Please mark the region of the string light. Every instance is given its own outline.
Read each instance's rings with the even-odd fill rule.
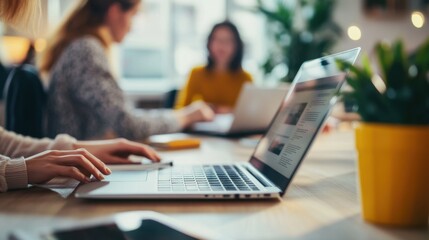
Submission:
[[[355,41],[356,41],[360,40],[362,36],[361,29],[359,27],[355,26],[350,26],[348,29],[348,34],[349,38]]]
[[[411,18],[412,24],[417,28],[422,28],[424,25],[425,21],[425,17],[422,13],[418,11],[414,11],[413,13],[412,11]]]

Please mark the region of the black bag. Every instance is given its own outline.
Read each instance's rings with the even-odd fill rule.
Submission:
[[[45,136],[44,126],[45,110],[47,96],[40,78],[39,78],[37,70],[31,65],[23,65],[10,69],[4,88],[3,94],[5,105],[5,129],[20,134],[37,138],[41,138]]]
[[[3,96],[4,88],[8,75],[9,72],[8,71],[0,62],[0,100],[3,100]]]

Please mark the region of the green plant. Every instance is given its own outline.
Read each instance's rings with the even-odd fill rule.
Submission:
[[[383,81],[385,85],[385,90],[381,92],[376,87],[372,81],[374,74],[368,57],[363,58],[363,67],[352,66],[349,62],[339,61],[340,68],[350,71],[346,82],[352,87],[353,91],[344,96],[356,103],[358,113],[364,122],[381,123],[415,125],[429,125],[429,38],[422,46],[418,48],[414,54],[407,56],[402,42],[398,41],[392,45],[381,43],[377,44],[375,48],[376,56]]]
[[[308,60],[320,57],[331,49],[342,32],[341,28],[332,20],[332,14],[335,4],[335,0],[300,0],[291,6],[291,1],[277,0],[274,8],[267,7],[262,0],[258,0],[258,11],[264,15],[268,21],[268,30],[272,40],[270,53],[268,58],[262,67],[265,74],[271,73],[275,67],[281,64],[285,64],[288,70],[287,74],[281,81],[292,82],[302,63]]]

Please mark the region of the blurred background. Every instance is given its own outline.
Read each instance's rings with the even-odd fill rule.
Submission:
[[[273,85],[291,81],[303,61],[350,48],[359,46],[370,55],[374,45],[379,41],[391,42],[397,39],[403,39],[410,53],[429,36],[429,26],[425,19],[429,16],[429,0],[248,0],[144,0],[142,7],[135,20],[133,28],[124,43],[112,50],[112,63],[121,85],[131,100],[143,107],[156,107],[163,97],[165,92],[175,88],[180,88],[186,80],[190,70],[197,65],[204,65],[206,61],[206,42],[208,34],[214,24],[229,19],[237,25],[245,43],[245,55],[243,67],[252,74],[256,83]],[[2,38],[1,61],[7,65],[32,60],[32,55],[44,50],[49,33],[61,20],[74,2],[69,0],[43,0],[40,22],[41,30],[25,36],[5,26],[1,26]]]

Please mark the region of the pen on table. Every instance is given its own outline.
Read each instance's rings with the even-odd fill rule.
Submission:
[[[158,162],[160,163],[141,164],[135,164],[111,165],[107,166],[113,171],[122,171],[120,170],[127,171],[134,171],[149,170],[153,170],[165,168],[173,166],[173,162]]]

